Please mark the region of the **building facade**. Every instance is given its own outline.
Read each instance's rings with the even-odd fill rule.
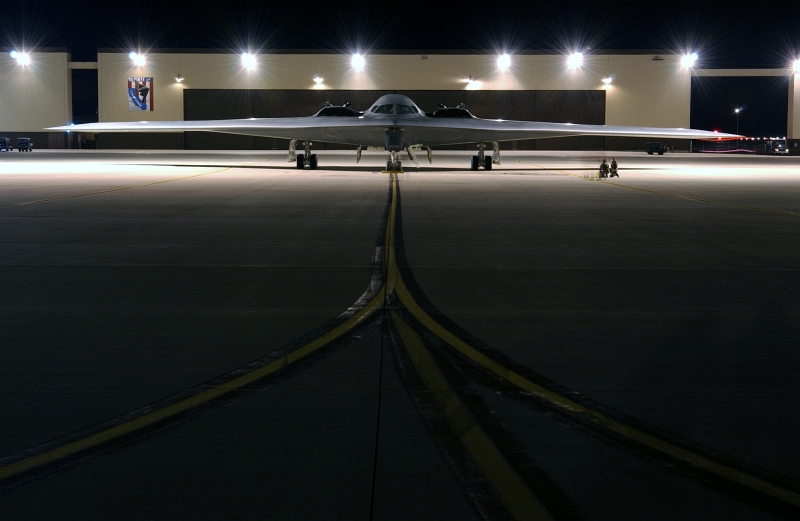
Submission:
[[[353,68],[350,55],[325,53],[281,53],[257,55],[254,68],[244,68],[240,55],[202,52],[151,52],[144,55],[144,63],[137,66],[127,53],[100,51],[96,63],[73,63],[66,52],[31,53],[31,65],[21,66],[5,52],[0,57],[0,136],[32,134],[39,148],[72,146],[76,140],[43,129],[71,123],[71,68],[97,68],[98,116],[100,122],[117,121],[207,119],[302,116],[314,114],[326,100],[338,105],[347,101],[363,111],[381,94],[395,92],[409,95],[423,110],[432,111],[438,101],[451,105],[462,103],[477,117],[598,124],[688,128],[690,124],[691,86],[692,69],[680,67],[680,56],[647,52],[585,55],[579,68],[568,68],[566,56],[553,54],[521,54],[513,56],[507,69],[498,68],[497,56],[485,54],[367,54],[363,69]],[[285,142],[264,138],[179,133],[167,135],[116,134],[82,137],[97,140],[102,148],[283,148]],[[509,144],[506,148],[572,149],[641,149],[642,143],[634,139],[562,138]],[[800,92],[792,80],[789,91],[789,138],[800,137],[799,103],[793,102]],[[687,141],[675,147],[688,148]]]

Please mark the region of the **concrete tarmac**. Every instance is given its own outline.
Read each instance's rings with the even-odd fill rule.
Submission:
[[[357,166],[353,152],[321,152],[316,171],[297,171],[283,152],[39,151],[30,154],[0,153],[0,472],[1,519],[746,519],[796,518],[800,509],[800,349],[800,162],[797,158],[617,153],[620,178],[593,180],[602,152],[503,152],[502,164],[487,172],[466,170],[470,156],[462,152],[434,152],[434,161],[393,176],[381,172],[386,154],[368,152]],[[231,392],[240,376],[277,367]]]

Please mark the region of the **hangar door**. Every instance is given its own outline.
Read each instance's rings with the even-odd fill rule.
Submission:
[[[317,112],[326,100],[338,106],[350,101],[356,110],[365,110],[379,97],[385,94],[396,93],[408,95],[424,111],[433,112],[438,101],[452,107],[464,102],[475,117],[605,125],[605,90],[557,91],[407,91],[343,90],[258,90],[188,89],[184,91],[184,120],[285,117],[309,116]],[[208,133],[186,132],[184,139],[185,149],[288,149],[288,140]],[[571,150],[603,150],[604,137],[575,137],[513,142],[504,147],[508,149]],[[351,148],[353,146],[314,143],[315,150]],[[447,148],[472,149],[472,145]]]

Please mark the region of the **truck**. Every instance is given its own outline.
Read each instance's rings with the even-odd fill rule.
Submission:
[[[17,141],[18,141],[18,151],[22,152],[23,151],[31,152],[33,148],[33,144],[30,138],[24,137],[19,137]]]
[[[767,143],[767,153],[774,155],[789,155],[789,150],[786,139],[773,139]]]
[[[13,149],[12,142],[10,138],[4,137],[0,137],[0,151],[12,151]]]

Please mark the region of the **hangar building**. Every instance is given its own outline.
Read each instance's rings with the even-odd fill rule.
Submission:
[[[690,127],[691,75],[770,76],[792,74],[789,70],[715,71],[681,67],[679,55],[647,51],[597,53],[585,56],[579,68],[568,68],[565,55],[525,53],[514,55],[509,69],[499,69],[496,55],[439,51],[419,54],[384,52],[366,56],[363,70],[353,68],[350,55],[324,52],[286,51],[257,55],[254,69],[243,67],[240,55],[192,50],[147,52],[144,65],[136,65],[125,51],[100,49],[97,62],[72,62],[67,51],[32,52],[30,65],[22,66],[6,52],[0,55],[0,134],[12,138],[22,135],[32,137],[37,148],[73,148],[82,139],[95,140],[99,148],[240,149],[282,149],[287,147],[285,140],[206,133],[65,135],[43,131],[47,127],[69,124],[72,120],[72,69],[97,69],[98,121],[183,120],[304,116],[316,113],[326,101],[339,105],[349,101],[361,111],[385,93],[402,93],[411,97],[423,110],[433,111],[439,101],[451,107],[463,102],[476,117],[577,123],[667,127]],[[641,150],[644,140],[625,138],[577,137],[514,142],[504,145],[505,149]],[[800,138],[800,87],[792,76],[789,83],[788,139]],[[131,79],[152,79],[147,83],[149,103],[145,110],[130,105]],[[675,150],[688,149],[688,141],[674,141]],[[315,143],[318,150],[342,147]]]

